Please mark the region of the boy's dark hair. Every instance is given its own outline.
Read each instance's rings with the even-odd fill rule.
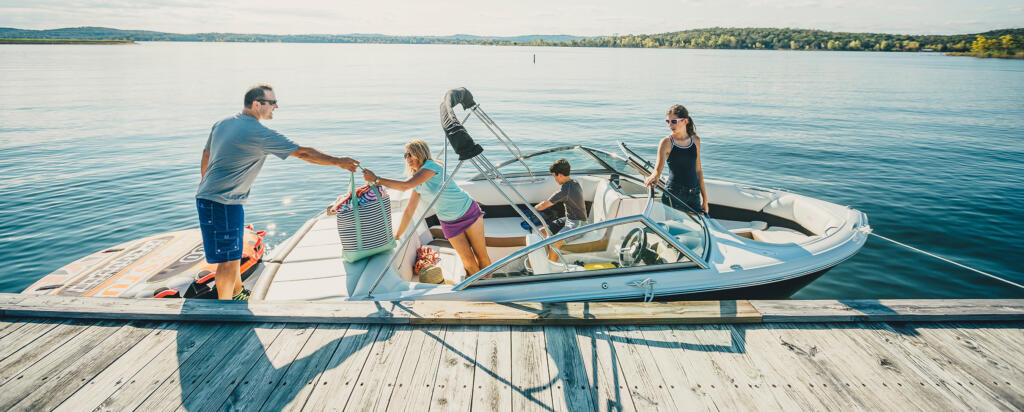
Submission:
[[[257,100],[265,98],[265,91],[273,91],[272,87],[267,84],[258,84],[251,87],[246,93],[244,97],[244,107],[248,108],[251,107],[252,103]]]
[[[549,172],[553,174],[559,174],[565,176],[569,176],[571,168],[569,163],[566,159],[562,158],[554,162],[549,168]]]

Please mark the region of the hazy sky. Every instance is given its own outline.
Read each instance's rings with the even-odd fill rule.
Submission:
[[[330,34],[371,33],[402,35],[432,35],[469,34],[502,36],[532,34],[558,34],[595,35],[656,33],[708,27],[778,27],[811,28],[835,31],[873,32],[912,34],[954,34],[980,32],[993,29],[1024,27],[1024,0],[821,0],[663,0],[641,1],[609,0],[481,0],[474,1],[414,0],[360,1],[326,0],[0,0],[0,27],[39,29],[84,26],[100,26],[124,29],[141,29],[180,33],[217,32],[284,34],[324,33]]]

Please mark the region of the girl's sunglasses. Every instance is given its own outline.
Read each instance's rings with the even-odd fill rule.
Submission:
[[[678,123],[682,122],[686,119],[684,118],[677,118],[673,119],[667,119],[664,121],[668,124],[670,124],[674,125]]]
[[[414,156],[411,153],[407,152],[405,153],[404,154],[404,158],[409,158]]]

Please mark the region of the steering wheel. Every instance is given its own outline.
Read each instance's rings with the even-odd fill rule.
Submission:
[[[640,259],[647,247],[647,237],[643,228],[634,228],[626,235],[618,251],[618,258],[620,267],[631,267]]]

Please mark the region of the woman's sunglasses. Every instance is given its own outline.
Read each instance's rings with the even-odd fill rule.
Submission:
[[[404,154],[404,158],[409,158],[414,156],[411,153],[407,152],[405,153]]]
[[[678,123],[682,122],[686,119],[684,118],[678,118],[674,119],[667,119],[664,121],[668,124],[670,124],[674,125]]]

